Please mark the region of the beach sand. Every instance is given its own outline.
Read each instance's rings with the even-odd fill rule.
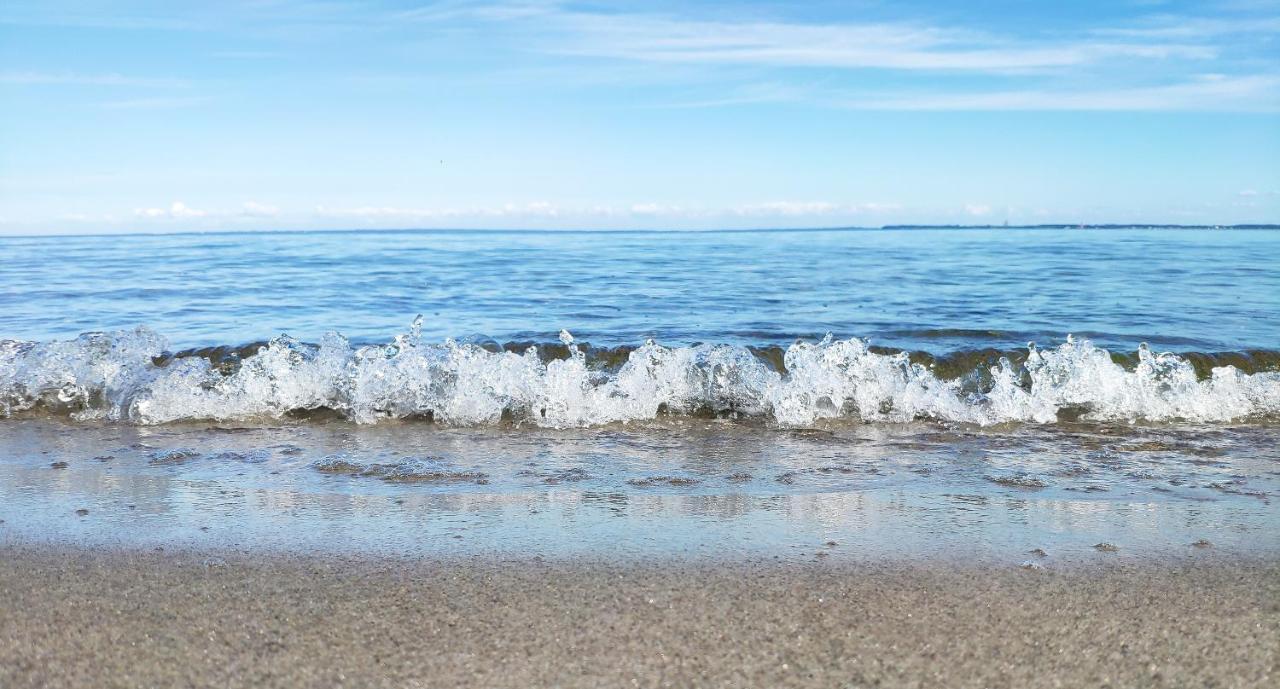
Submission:
[[[513,687],[548,686],[941,686],[964,687],[1153,686],[1273,687],[1280,677],[1280,563],[1201,556],[1169,562],[1032,570],[941,561],[858,563],[769,563],[657,560],[644,563],[474,559],[399,560],[364,557],[129,551],[10,544],[0,547],[0,687],[248,686]]]

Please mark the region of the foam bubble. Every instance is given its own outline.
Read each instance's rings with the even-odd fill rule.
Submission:
[[[560,334],[569,356],[544,362],[534,347],[521,352],[491,351],[475,344],[422,342],[418,320],[410,331],[383,345],[355,347],[335,332],[310,345],[282,335],[246,355],[235,368],[225,369],[202,357],[165,357],[165,340],[149,329],[85,334],[73,340],[43,343],[0,341],[0,416],[38,409],[79,419],[155,424],[187,420],[276,419],[288,414],[325,409],[364,424],[391,418],[427,417],[451,425],[489,425],[503,421],[559,428],[648,420],[663,414],[711,413],[765,418],[784,426],[806,426],[827,418],[896,423],[924,419],[985,425],[1007,422],[1051,423],[1066,409],[1088,420],[1224,422],[1280,415],[1280,372],[1266,371],[1247,374],[1232,366],[1216,367],[1202,380],[1190,362],[1173,354],[1140,350],[1132,371],[1115,362],[1108,351],[1072,337],[1056,348],[1040,350],[1032,345],[1022,366],[1004,359],[986,371],[948,380],[903,353],[876,353],[861,339],[797,342],[785,350],[782,371],[742,346],[666,347],[651,341],[630,351],[620,367],[593,366],[567,331]]]

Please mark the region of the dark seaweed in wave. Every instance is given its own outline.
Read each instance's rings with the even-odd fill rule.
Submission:
[[[990,368],[999,365],[1003,358],[1018,368],[1024,367],[1030,350],[1026,348],[1012,349],[988,348],[968,349],[938,354],[922,351],[870,345],[867,351],[885,355],[905,353],[911,363],[923,365],[943,380],[971,378],[978,388],[990,380]],[[1247,349],[1236,351],[1198,352],[1178,352],[1177,356],[1191,364],[1198,380],[1209,379],[1214,368],[1231,366],[1246,374],[1280,371],[1280,350]],[[165,366],[176,359],[203,358],[224,375],[233,375],[244,361],[272,343],[268,339],[244,344],[208,346],[161,353],[152,359],[156,366]],[[492,353],[506,352],[520,355],[533,348],[542,363],[570,359],[571,347],[561,342],[514,341],[499,343],[490,339],[478,339],[469,343]],[[575,342],[574,346],[583,353],[588,366],[615,372],[638,349],[638,345],[594,346],[587,342]],[[786,374],[785,354],[788,348],[777,345],[752,345],[745,348],[776,372]],[[1109,355],[1112,361],[1130,371],[1135,370],[1141,358],[1138,351],[1127,352],[1111,351]],[[301,343],[303,347],[319,347],[313,343]],[[957,331],[971,337],[975,331]]]

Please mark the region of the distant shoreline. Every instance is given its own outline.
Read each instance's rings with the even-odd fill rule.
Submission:
[[[1006,224],[950,225],[885,225],[878,228],[886,230],[911,229],[1099,229],[1118,230],[1141,229],[1220,229],[1227,230],[1260,229],[1273,230],[1280,229],[1280,224],[1196,224],[1192,225],[1174,224],[1122,224],[1053,223],[1029,225],[1021,224],[1016,225]]]

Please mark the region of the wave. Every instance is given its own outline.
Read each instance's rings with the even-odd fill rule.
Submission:
[[[905,422],[920,419],[983,425],[1011,422],[1051,423],[1062,420],[1227,422],[1280,417],[1280,354],[1264,351],[1212,354],[1155,353],[1144,345],[1134,354],[1116,354],[1070,336],[1058,347],[1007,352],[987,350],[943,356],[879,349],[860,339],[826,339],[779,348],[708,344],[669,348],[652,341],[633,347],[593,350],[562,331],[560,343],[527,346],[486,341],[423,342],[417,320],[410,331],[385,344],[355,347],[335,332],[313,345],[284,336],[251,345],[168,352],[164,338],[148,328],[82,335],[74,340],[47,342],[0,341],[0,417],[44,412],[78,419],[150,424],[199,420],[243,420],[335,415],[364,424],[387,419],[426,419],[453,425],[522,424],[561,428],[647,420],[668,414],[766,419],[785,426],[806,426],[827,418],[869,422]]]

